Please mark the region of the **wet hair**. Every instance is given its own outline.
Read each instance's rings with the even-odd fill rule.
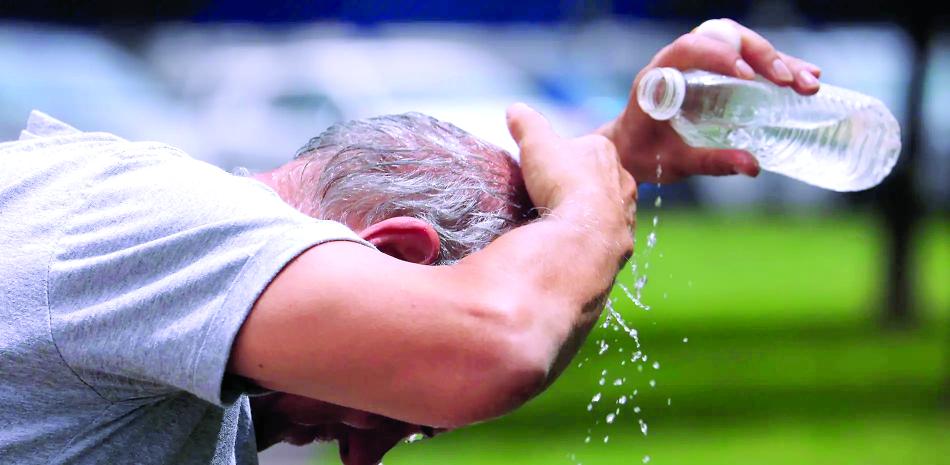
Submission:
[[[391,217],[406,216],[421,219],[432,225],[441,240],[438,264],[450,264],[484,247],[496,237],[537,217],[526,191],[518,164],[506,151],[479,139],[453,125],[422,114],[413,112],[337,123],[310,141],[298,151],[296,157],[321,168],[316,182],[307,183],[307,195],[313,206],[313,216],[341,222],[357,230]]]

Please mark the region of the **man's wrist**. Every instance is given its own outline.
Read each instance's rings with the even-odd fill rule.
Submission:
[[[601,192],[587,191],[575,193],[568,197],[557,207],[544,216],[545,220],[562,222],[572,230],[584,236],[582,240],[602,242],[611,246],[611,249],[616,249],[617,254],[626,254],[632,246],[632,242],[628,244],[631,239],[630,226],[626,223],[619,200],[613,199]]]

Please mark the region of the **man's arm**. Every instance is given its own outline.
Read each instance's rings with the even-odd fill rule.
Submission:
[[[613,145],[604,137],[592,136],[574,140],[559,140],[540,115],[518,104],[509,112],[509,124],[522,149],[522,164],[526,185],[535,204],[550,210],[540,221],[515,229],[453,266],[431,267],[406,263],[354,243],[329,243],[312,248],[284,268],[258,300],[233,346],[229,369],[266,387],[366,411],[416,424],[450,427],[496,417],[524,403],[562,370],[596,320],[602,307],[593,304],[611,285],[620,263],[631,251],[635,182],[620,167]]]

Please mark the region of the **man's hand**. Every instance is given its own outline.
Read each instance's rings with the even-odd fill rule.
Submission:
[[[534,205],[547,211],[554,211],[560,208],[569,209],[575,204],[584,208],[588,213],[583,217],[591,223],[580,225],[595,228],[609,234],[612,226],[624,236],[618,240],[629,239],[629,229],[634,226],[636,199],[636,184],[632,176],[622,168],[614,144],[608,139],[599,135],[590,135],[572,139],[563,139],[554,132],[545,118],[526,105],[519,103],[508,108],[507,118],[511,135],[518,144],[521,152],[521,165],[526,187]]]
[[[376,465],[388,451],[409,435],[422,432],[429,436],[435,433],[434,429],[420,427],[370,413],[291,394],[277,392],[250,398],[258,450],[263,450],[279,442],[286,442],[295,445],[304,445],[316,441],[338,441],[341,460],[345,465]]]
[[[561,335],[559,344],[550,358],[551,362],[543,387],[548,386],[565,368],[580,347],[604,307],[604,301],[617,271],[632,250],[632,231],[634,227],[637,195],[635,179],[621,166],[615,147],[608,139],[597,134],[573,139],[563,139],[555,134],[545,118],[524,104],[515,104],[508,109],[507,118],[510,132],[520,149],[522,170],[528,192],[535,205],[549,210],[550,214],[541,216],[549,221],[560,221],[573,230],[582,232],[583,240],[595,247],[602,247],[608,261],[593,265],[598,275],[602,275],[599,292],[587,295],[581,304],[581,310],[574,317],[560,320],[571,325],[553,330]],[[576,274],[568,274],[579,279],[582,272],[595,271],[579,267]],[[592,248],[586,248],[585,253],[594,257]],[[565,248],[559,252],[570,253]]]
[[[749,80],[759,74],[777,85],[790,87],[800,94],[811,95],[818,91],[821,71],[817,66],[779,52],[763,37],[751,30],[729,19],[708,21],[692,32],[682,36],[659,52],[634,80],[627,106],[621,115],[597,131],[612,140],[616,146],[624,167],[640,181],[669,183],[695,174],[716,175],[744,174],[755,177],[759,171],[758,163],[752,155],[744,151],[694,148],[685,144],[667,122],[653,120],[640,109],[636,99],[636,89],[642,77],[649,71],[658,67],[671,67],[683,70],[700,69]],[[659,154],[663,174],[657,178],[657,158]]]

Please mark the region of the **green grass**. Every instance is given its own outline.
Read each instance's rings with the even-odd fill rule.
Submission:
[[[950,464],[950,414],[946,389],[950,380],[950,236],[947,222],[927,221],[915,245],[914,286],[920,296],[922,320],[916,330],[886,331],[878,324],[883,292],[881,236],[875,223],[864,216],[786,217],[677,212],[661,212],[656,248],[649,252],[641,246],[650,230],[651,211],[640,214],[636,260],[641,271],[649,261],[649,282],[642,297],[652,310],[637,309],[615,288],[618,309],[639,332],[642,348],[650,359],[640,371],[629,360],[634,341],[609,326],[597,328],[573,365],[553,387],[511,416],[396,449],[386,457],[385,464],[571,464],[608,464],[638,464],[648,454],[652,464]],[[606,425],[605,414],[621,407],[615,423]],[[587,406],[596,391],[604,394],[589,412]],[[611,345],[603,355],[597,355],[599,339]],[[649,435],[640,434],[638,418],[649,424]],[[632,288],[632,275],[626,270],[619,279]],[[622,394],[630,399],[623,407],[615,403]],[[605,386],[597,385],[606,368]]]

